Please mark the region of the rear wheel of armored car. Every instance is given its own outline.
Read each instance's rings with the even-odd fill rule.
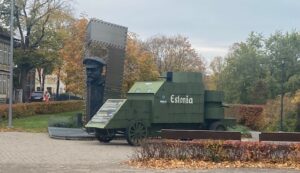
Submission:
[[[222,131],[226,131],[226,127],[219,121],[215,121],[217,122],[214,122],[210,125],[209,130]]]
[[[99,141],[103,143],[108,143],[114,138],[115,134],[114,132],[106,130],[96,130],[96,135],[95,135],[98,140]]]
[[[126,133],[126,139],[129,144],[135,146],[140,145],[140,144],[147,136],[147,127],[142,122],[138,121],[133,123],[127,128]]]

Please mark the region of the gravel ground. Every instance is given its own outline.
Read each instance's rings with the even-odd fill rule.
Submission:
[[[91,172],[120,172],[124,173],[129,172],[196,172],[237,173],[252,173],[261,172],[270,173],[268,172],[277,173],[283,172],[288,173],[295,173],[300,171],[289,170],[259,169],[225,169],[203,170],[188,170],[184,169],[162,170],[142,169],[132,168],[123,163],[128,160],[133,153],[135,148],[127,145],[126,141],[113,141],[108,144],[102,144],[95,140],[93,141],[81,141],[61,140],[49,139],[48,134],[42,133],[3,132],[0,132],[0,173],[21,173],[60,172],[64,173],[70,172],[74,173]]]

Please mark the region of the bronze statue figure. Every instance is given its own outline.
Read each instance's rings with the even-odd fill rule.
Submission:
[[[97,111],[103,103],[104,83],[105,80],[103,75],[103,71],[105,67],[105,63],[101,58],[97,57],[88,57],[84,59],[83,63],[85,64],[86,69],[87,81],[86,79],[87,87],[87,99],[86,97],[87,103],[87,113],[86,111],[87,116],[87,120],[91,119],[92,116],[96,114]]]

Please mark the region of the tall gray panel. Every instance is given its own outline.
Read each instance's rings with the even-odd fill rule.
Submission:
[[[123,49],[113,48],[109,48],[108,52],[109,56],[108,56],[106,73],[105,88],[104,100],[106,100],[110,98],[112,98],[116,99],[121,97],[122,80],[123,78],[124,62],[125,52]]]
[[[100,20],[95,19],[91,19],[88,25],[87,29],[87,33],[85,51],[85,59],[91,59],[91,57],[98,57],[100,62],[104,65],[104,71],[103,76],[100,77],[104,79],[104,84],[103,103],[98,103],[93,107],[98,107],[102,105],[107,99],[112,98],[121,98],[121,92],[124,66],[125,50],[127,34],[127,27],[122,26],[114,24]],[[89,103],[91,103],[95,101],[94,97],[98,97],[98,95],[94,95],[91,92],[89,96],[87,93],[87,109],[92,109],[93,108],[88,108]],[[88,116],[93,116],[92,114]],[[86,112],[90,112],[89,110]]]
[[[87,32],[87,41],[90,42],[96,42],[106,47],[114,47],[120,49],[124,49],[126,44],[127,32],[127,27],[125,27],[118,25],[95,19],[91,19],[88,25]]]

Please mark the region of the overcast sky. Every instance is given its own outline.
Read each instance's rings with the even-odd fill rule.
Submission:
[[[251,31],[259,32],[268,37],[271,34],[279,30],[284,32],[295,30],[299,31],[300,23],[300,0],[75,0],[75,7],[78,17],[80,13],[86,14],[90,18],[96,18],[113,23],[129,27],[129,31],[137,34],[144,40],[154,35],[161,34],[171,36],[179,34],[188,37],[194,48],[209,61],[213,56],[224,56],[227,52],[229,47],[236,42],[244,41]]]

